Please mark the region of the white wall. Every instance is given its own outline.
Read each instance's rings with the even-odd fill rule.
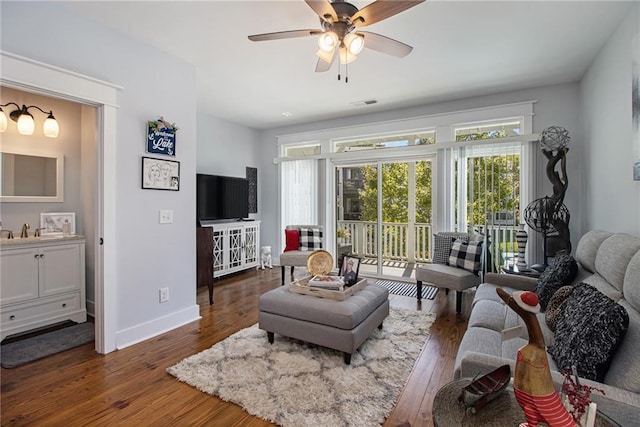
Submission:
[[[116,287],[117,309],[117,346],[121,347],[157,334],[198,318],[199,312],[196,303],[196,269],[194,219],[195,215],[196,115],[195,68],[183,61],[159,50],[134,41],[76,15],[59,2],[1,2],[1,45],[3,50],[113,83],[124,88],[118,95],[116,162],[118,166],[118,175],[114,177],[117,197],[116,208],[117,236],[104,236],[105,245],[116,243],[117,264],[116,281],[105,285]],[[160,116],[178,125],[175,160],[180,162],[180,191],[141,190],[141,157],[145,155],[146,122]],[[174,210],[174,224],[160,225],[158,219],[160,209]],[[163,286],[170,289],[170,302],[160,304],[158,292]]]
[[[207,115],[197,114],[197,156],[196,171],[199,173],[246,178],[246,167],[258,168],[257,190],[258,194],[258,212],[254,214],[249,214],[249,218],[260,219],[261,215],[260,203],[262,190],[261,177],[260,157],[258,149],[259,139],[259,134],[257,130],[233,123]]]
[[[584,211],[585,229],[599,229],[640,235],[640,182],[633,182],[632,167],[640,152],[640,147],[633,147],[633,140],[631,110],[631,76],[632,38],[640,33],[640,4],[636,3],[600,52],[581,82],[580,89],[580,100],[582,120],[586,142],[586,147],[583,166],[584,170],[584,198],[582,207]]]
[[[581,166],[581,159],[584,148],[578,115],[578,85],[576,83],[550,86],[493,95],[425,105],[416,107],[310,124],[279,128],[261,132],[262,143],[260,149],[263,188],[261,192],[263,196],[262,208],[262,230],[263,244],[278,248],[280,235],[283,231],[278,228],[277,167],[273,162],[273,158],[278,156],[276,136],[314,130],[336,128],[414,117],[424,116],[526,101],[537,100],[534,106],[533,133],[540,132],[547,127],[554,125],[565,127],[570,133],[572,139],[569,148],[567,171],[569,186],[565,198],[565,202],[571,214],[570,229],[574,247],[582,232],[582,222],[580,205],[582,173]],[[538,149],[537,153],[538,185],[538,197],[552,194],[551,185],[545,174],[546,159]],[[273,193],[273,197],[265,196]]]

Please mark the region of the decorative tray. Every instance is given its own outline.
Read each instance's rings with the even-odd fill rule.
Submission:
[[[312,276],[311,276],[289,283],[289,291],[295,293],[314,296],[342,301],[367,286],[367,278],[360,279],[357,283],[350,287],[346,288],[342,291],[337,291],[318,288],[308,286],[308,282]]]
[[[333,259],[332,255],[328,252],[324,250],[319,249],[310,254],[307,259],[307,269],[309,273],[313,276],[323,276],[329,274],[333,267]]]

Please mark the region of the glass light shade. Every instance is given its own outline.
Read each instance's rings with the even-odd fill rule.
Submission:
[[[364,38],[361,36],[353,33],[345,35],[344,42],[350,54],[356,55],[359,54],[362,50],[364,46]]]
[[[23,135],[33,135],[35,126],[32,115],[28,113],[22,113],[19,118],[17,124],[17,128],[19,133]]]
[[[333,58],[334,53],[334,49],[328,52],[321,49],[319,49],[316,53],[317,56],[325,62],[327,63],[331,63]]]
[[[347,49],[343,47],[344,48],[340,48],[339,53],[340,63],[343,64],[348,64],[354,61],[357,57],[357,56],[350,53]]]
[[[7,118],[3,110],[0,107],[0,132],[4,132],[6,131],[8,122],[7,123]]]
[[[329,52],[334,49],[338,42],[338,36],[334,32],[330,31],[329,32],[325,32],[319,36],[318,40],[318,44],[321,50]]]
[[[47,137],[54,138],[58,137],[59,131],[59,126],[56,120],[51,115],[50,117],[46,119],[43,126],[44,130],[44,135]]]

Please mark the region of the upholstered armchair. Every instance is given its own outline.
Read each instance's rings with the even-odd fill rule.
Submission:
[[[323,236],[323,226],[317,225],[287,225],[285,229],[285,239],[286,245],[284,251],[280,256],[280,261],[282,276],[281,284],[284,285],[285,281],[285,267],[291,266],[291,280],[293,280],[293,275],[295,267],[306,267],[309,255],[315,250],[323,248],[324,241]]]
[[[434,235],[434,251],[431,264],[421,265],[416,266],[417,298],[419,302],[422,298],[422,287],[423,281],[438,288],[445,288],[448,295],[449,288],[456,291],[456,309],[457,313],[461,312],[462,291],[477,286],[481,283],[481,278],[483,251],[482,245],[483,236],[470,233],[441,232]]]

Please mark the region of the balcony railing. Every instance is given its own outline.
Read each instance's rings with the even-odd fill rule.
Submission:
[[[413,233],[410,232],[409,223],[382,223],[382,260],[398,260],[410,263],[424,263],[431,262],[432,244],[432,224],[416,223],[413,227]],[[360,257],[377,258],[378,254],[378,239],[376,222],[364,221],[338,221],[338,226],[349,230],[350,237],[344,240],[344,243],[352,245],[352,252]],[[488,231],[491,244],[491,252],[495,270],[504,264],[514,262],[513,257],[516,252],[515,233],[518,227],[507,225],[486,226]]]

